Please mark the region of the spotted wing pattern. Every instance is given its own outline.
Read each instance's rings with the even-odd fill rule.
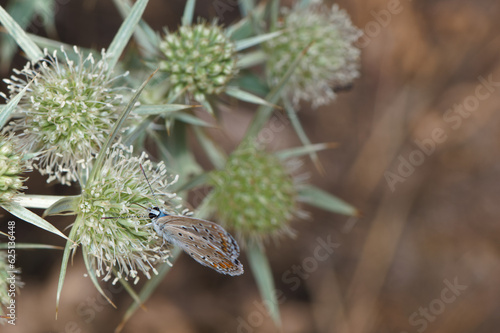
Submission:
[[[153,225],[157,232],[164,240],[181,248],[194,259],[201,264],[211,268],[220,273],[227,274],[233,276],[243,274],[244,271],[242,263],[237,259],[239,255],[239,246],[233,237],[221,226],[209,221],[184,216],[168,215],[153,219]]]

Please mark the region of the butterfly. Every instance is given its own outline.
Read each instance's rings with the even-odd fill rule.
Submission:
[[[222,227],[215,223],[205,220],[182,215],[176,215],[170,214],[164,209],[157,206],[149,208],[137,204],[147,210],[151,222],[144,226],[152,226],[158,235],[162,238],[164,243],[169,243],[180,248],[200,264],[211,268],[220,273],[235,276],[243,274],[244,270],[242,264],[238,259],[240,252],[239,246],[234,238]],[[146,174],[141,164],[140,166],[143,174],[155,199],[156,197]],[[103,217],[104,219],[115,218],[117,217]]]
[[[152,225],[157,234],[166,242],[170,243],[180,248],[200,264],[211,268],[220,273],[235,276],[243,274],[244,271],[243,266],[238,259],[240,252],[239,247],[236,241],[224,228],[217,224],[206,220],[183,216],[169,214],[166,210],[158,207],[148,208],[148,216],[152,221],[146,225]]]

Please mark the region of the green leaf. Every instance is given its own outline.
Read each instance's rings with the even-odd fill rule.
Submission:
[[[268,85],[258,76],[252,73],[248,72],[241,76],[236,79],[237,86],[244,90],[252,93],[258,96],[266,96],[270,91]]]
[[[125,325],[139,307],[148,299],[159,284],[164,278],[169,271],[170,271],[171,267],[182,251],[178,248],[174,247],[171,252],[172,252],[171,256],[168,262],[162,264],[158,271],[158,275],[154,276],[149,280],[145,283],[139,294],[140,303],[134,302],[127,310],[119,326],[115,329],[115,333],[121,332]]]
[[[216,127],[216,126],[205,121],[193,115],[187,113],[181,112],[177,112],[172,115],[172,117],[179,121],[195,126],[208,127]]]
[[[208,137],[205,134],[200,128],[193,128],[198,140],[204,150],[215,168],[222,169],[225,165],[227,159],[226,155],[220,147],[216,146],[214,142]]]
[[[14,21],[18,22],[19,26],[24,30],[28,24],[32,21],[33,16],[35,12],[34,3],[33,1],[21,1],[17,2],[11,1],[7,4],[6,10]],[[6,72],[8,71],[13,58],[17,50],[17,45],[13,39],[7,34],[2,34],[0,37],[0,66],[2,70]]]
[[[153,30],[147,24],[142,18],[139,22],[139,25],[134,32],[135,40],[142,49],[150,56],[156,53],[157,49],[155,45],[158,45],[157,37]],[[131,10],[131,5],[129,1],[125,0],[113,0],[114,3],[123,18],[125,18],[130,14]]]
[[[117,307],[105,293],[100,285],[96,275],[95,272],[96,271],[89,260],[89,256],[85,248],[86,247],[82,247],[82,253],[87,271],[88,274],[91,280],[95,287],[98,291],[107,301],[110,304],[116,309],[117,309]]]
[[[15,202],[5,203],[0,206],[13,215],[19,218],[40,228],[53,233],[65,239],[69,238],[61,232],[55,227],[51,224],[39,216],[22,206]]]
[[[241,40],[242,39],[247,38],[253,34],[253,28],[251,22],[248,18],[245,17],[240,20],[234,24],[232,24],[225,29],[225,32],[226,36],[230,37],[233,41]]]
[[[287,159],[301,156],[322,150],[335,148],[339,145],[336,143],[321,143],[317,144],[314,144],[296,147],[289,149],[283,150],[274,154],[280,159]]]
[[[26,33],[12,18],[3,8],[4,7],[0,6],[0,22],[11,36],[26,54],[28,58],[33,64],[44,57],[43,53],[37,45],[30,39]]]
[[[301,123],[298,118],[296,112],[288,98],[284,97],[283,100],[285,109],[294,129],[302,143],[302,144],[308,146],[312,144],[308,137],[303,128]],[[323,167],[315,150],[310,151],[309,155],[314,164],[316,168],[320,173],[324,175],[325,171]]]
[[[248,52],[242,55],[237,61],[237,65],[239,69],[249,68],[263,63],[268,59],[269,55],[265,52],[261,50],[256,50],[258,51]]]
[[[24,243],[16,243],[15,247],[17,248],[15,249],[24,249],[28,250],[33,249],[46,249],[61,250],[64,248],[60,246],[59,246],[44,244]],[[0,243],[0,249],[5,249],[9,248],[7,243]],[[0,233],[4,234],[5,233],[1,232]],[[6,236],[10,236],[8,235],[6,234]]]
[[[255,6],[254,0],[242,0],[239,2],[240,6],[240,11],[242,16],[247,16],[254,10]]]
[[[281,323],[278,301],[271,270],[267,257],[265,255],[261,246],[255,242],[250,242],[247,251],[247,255],[251,269],[260,291],[261,296],[267,306],[268,311],[276,326],[280,329]]]
[[[265,98],[268,102],[272,104],[276,104],[279,99],[286,84],[303,57],[309,48],[310,44],[300,53],[292,63],[285,74],[278,83],[270,92]],[[272,108],[266,105],[261,107],[260,106],[245,135],[245,139],[253,138],[257,136],[259,132],[268,120],[272,113]]]
[[[77,209],[79,201],[81,200],[81,195],[77,195],[75,196],[66,196],[62,198],[53,204],[44,211],[43,216],[53,215],[60,214],[64,212],[70,212],[70,214],[75,214],[75,210]]]
[[[182,26],[188,26],[192,24],[194,15],[194,10],[196,2],[195,0],[188,0],[186,3],[184,11],[182,18]]]
[[[56,293],[56,318],[57,320],[60,298],[64,282],[70,255],[70,253],[75,243],[74,239],[75,239],[79,224],[81,223],[81,219],[78,215],[72,227],[67,241],[64,249],[63,256],[61,264],[61,268],[58,281],[58,285]]]
[[[282,34],[282,31],[277,31],[269,33],[260,35],[241,40],[235,42],[235,45],[236,51],[240,51],[254,46],[266,41],[270,40]]]
[[[59,200],[60,200],[66,197],[64,196],[40,195],[25,194],[16,196],[15,201],[24,207],[34,208],[45,209],[49,207]]]
[[[242,101],[256,104],[268,106],[274,108],[279,108],[279,107],[268,102],[264,99],[248,92],[239,89],[239,88],[232,86],[228,86],[225,91],[228,95],[238,99]]]
[[[151,79],[156,72],[156,71],[149,76],[137,90],[132,98],[116,122],[111,132],[111,134],[98,155],[91,172],[87,182],[92,182],[96,176],[98,171],[102,166],[106,153],[111,146],[113,141],[118,134],[121,127],[130,113],[134,107],[142,91]]]
[[[195,105],[173,104],[165,104],[163,105],[141,105],[135,108],[133,112],[139,115],[160,115],[167,116],[175,112],[182,110],[189,109],[195,107]]]
[[[3,128],[7,122],[10,118],[12,113],[13,113],[21,99],[26,92],[28,88],[33,81],[32,79],[14,98],[12,98],[0,111],[0,128]]]
[[[131,9],[130,13],[121,26],[118,31],[110,45],[107,51],[110,55],[108,62],[111,70],[113,69],[118,61],[124,49],[128,43],[147,5],[149,0],[138,0]]]
[[[329,193],[310,185],[304,185],[299,190],[299,201],[301,201],[325,210],[345,215],[354,216],[360,216],[358,210],[338,197],[334,196]]]

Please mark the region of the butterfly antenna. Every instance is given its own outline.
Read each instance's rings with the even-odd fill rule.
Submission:
[[[143,168],[142,164],[139,164],[143,174],[147,182],[151,192],[157,204],[157,207],[160,207],[159,203],[156,196],[154,192],[147,176]]]
[[[118,216],[116,217],[101,217],[101,219],[118,219],[135,218],[144,218],[148,216]]]

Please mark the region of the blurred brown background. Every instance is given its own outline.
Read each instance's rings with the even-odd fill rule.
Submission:
[[[332,105],[315,110],[302,109],[300,117],[313,142],[339,142],[341,147],[319,154],[327,172],[321,177],[308,160],[304,168],[311,173],[310,182],[352,203],[364,213],[360,219],[331,214],[304,205],[312,214],[310,221],[296,221],[293,226],[300,233],[296,240],[284,239],[279,246],[269,245],[268,250],[277,288],[282,294],[281,312],[284,332],[326,332],[353,333],[384,332],[496,332],[500,324],[500,279],[499,242],[500,190],[497,181],[500,176],[500,107],[500,3],[492,0],[465,1],[354,0],[337,2],[350,14],[355,25],[363,29],[361,75],[350,92],[342,92]],[[243,253],[247,273],[237,278],[223,276],[198,265],[183,255],[146,305],[148,312],[138,311],[126,326],[123,332],[276,332],[271,320],[265,313],[255,283]],[[56,285],[62,253],[54,251],[19,251],[18,265],[24,270],[21,276],[26,285],[17,296],[17,326],[0,328],[1,332],[112,332],[131,301],[125,292],[105,283],[119,309],[106,305],[86,276],[81,256],[77,254],[66,278],[58,321],[54,319]],[[66,43],[98,48],[107,47],[120,24],[120,17],[110,1],[65,1],[58,7],[57,26],[60,39]],[[157,30],[166,25],[174,29],[179,24],[184,2],[151,0],[144,18]],[[218,137],[229,138],[228,151],[236,145],[243,129],[251,119],[252,110],[239,108],[237,112],[224,114],[227,133]],[[61,240],[19,221],[17,228],[18,241],[62,244]],[[41,177],[31,173],[28,193],[68,193],[64,186],[45,185]],[[299,145],[299,141],[288,127],[269,145],[272,150]],[[196,14],[205,17],[216,16],[212,1],[199,1]],[[327,255],[317,248],[329,240],[334,243],[334,252]],[[236,10],[225,14],[221,22],[230,23],[237,17]],[[63,228],[72,220],[52,219],[57,227]],[[24,59],[17,57],[15,67],[23,67]],[[306,273],[297,270],[302,265]]]

